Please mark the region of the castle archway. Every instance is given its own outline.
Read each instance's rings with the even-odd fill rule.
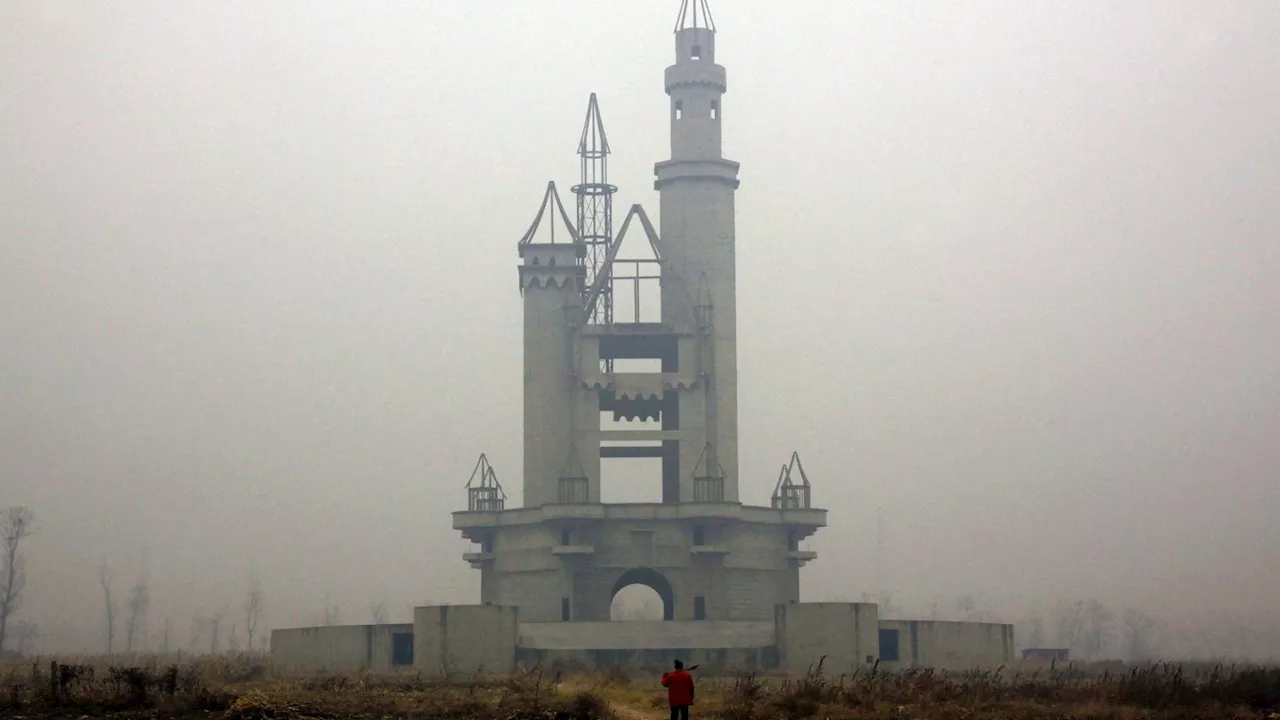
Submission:
[[[623,573],[614,584],[611,595],[611,618],[616,618],[612,609],[618,602],[622,593],[626,591],[625,599],[630,600],[634,598],[642,603],[647,594],[651,599],[655,593],[661,604],[661,620],[674,620],[675,601],[674,592],[668,580],[659,572],[651,568],[634,568]],[[657,615],[651,610],[647,611],[641,604],[637,619],[660,619],[649,614]],[[634,590],[648,588],[651,593],[635,593]]]

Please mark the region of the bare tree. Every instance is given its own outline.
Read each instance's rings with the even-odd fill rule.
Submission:
[[[1045,640],[1045,622],[1043,617],[1038,614],[1031,616],[1028,622],[1029,628],[1029,636],[1028,643],[1030,647],[1043,647]]]
[[[1114,613],[1103,604],[1095,599],[1088,599],[1084,605],[1084,617],[1083,648],[1086,657],[1099,658],[1103,655],[1110,641],[1113,631]]]
[[[35,642],[40,638],[40,631],[39,626],[35,623],[27,621],[19,621],[12,630],[13,644],[15,650],[19,656],[24,656],[33,651]]]
[[[210,635],[210,653],[215,654],[220,653],[221,629],[222,624],[226,617],[227,613],[225,608],[211,615],[208,619],[208,628]]]
[[[877,598],[878,612],[879,617],[892,617],[899,613],[901,608],[893,604],[893,597],[891,591],[885,590],[880,592]]]
[[[1149,659],[1154,647],[1156,633],[1159,626],[1159,621],[1137,608],[1129,607],[1122,612],[1122,620],[1128,640],[1129,661],[1135,661]]]
[[[105,612],[104,621],[106,652],[109,656],[114,651],[114,636],[116,613],[116,606],[113,596],[114,573],[104,559],[99,567],[99,580],[103,593]]]
[[[209,618],[202,616],[194,616],[191,621],[188,645],[193,652],[198,652],[202,645],[204,636],[209,627]]]
[[[1085,605],[1083,601],[1076,600],[1072,601],[1059,603],[1054,612],[1055,643],[1064,648],[1075,649],[1079,647],[1084,626],[1085,612]]]
[[[388,621],[388,616],[387,607],[385,601],[377,600],[370,603],[370,610],[374,626],[385,625]]]
[[[139,579],[131,589],[128,601],[128,615],[126,621],[126,652],[131,653],[135,650],[135,646],[140,639],[138,634],[145,634],[147,609],[149,605],[149,587],[148,580],[144,577]]]
[[[265,607],[265,594],[258,578],[255,574],[250,580],[250,586],[245,601],[245,620],[247,639],[247,647],[251,652],[255,646],[255,639],[259,623]]]
[[[970,595],[967,594],[957,599],[956,606],[964,620],[971,621],[976,620],[978,614],[976,600]]]
[[[22,541],[33,532],[33,514],[27,507],[15,506],[7,509],[0,518],[0,536],[3,540],[4,562],[3,575],[0,575],[0,651],[3,650],[10,619],[20,606],[25,583],[25,558],[20,551]]]

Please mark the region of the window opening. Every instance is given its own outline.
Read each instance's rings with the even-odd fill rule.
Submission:
[[[562,621],[570,621],[571,617],[571,606],[569,598],[562,598],[561,609]]]
[[[719,119],[719,114],[718,101],[713,100],[711,103],[710,113],[711,119],[715,120]]]
[[[694,620],[706,620],[705,597],[701,596],[696,596],[694,599]]]
[[[570,529],[566,528],[562,530],[561,537],[561,545],[571,545],[571,533]]]
[[[677,100],[675,104],[675,119],[679,120],[682,119],[683,104],[681,100]]]
[[[701,546],[705,544],[705,532],[703,527],[699,526],[693,528],[693,533],[692,544],[696,546]]]
[[[692,60],[701,60],[701,45],[696,44],[691,47],[691,54],[690,56]]]

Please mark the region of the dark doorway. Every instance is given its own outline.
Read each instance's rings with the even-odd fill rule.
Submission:
[[[399,666],[411,666],[414,662],[414,637],[412,633],[394,633],[392,636],[392,665]]]

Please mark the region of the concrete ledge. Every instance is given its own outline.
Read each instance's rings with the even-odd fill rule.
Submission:
[[[691,551],[694,555],[707,556],[712,556],[727,555],[730,551],[728,545],[718,544],[705,544],[703,545],[696,545],[691,547]]]
[[[801,567],[811,561],[816,560],[818,552],[809,550],[797,550],[795,551],[789,551],[787,555],[788,559],[797,562]]]
[[[535,507],[511,509],[497,512],[457,511],[453,513],[453,527],[469,537],[468,531],[498,527],[536,524],[552,520],[594,520],[598,521],[647,520],[720,520],[779,526],[793,526],[806,535],[826,526],[826,510],[817,508],[805,509],[777,509],[768,507],[748,506],[732,502],[701,502],[674,504],[650,503],[618,504],[551,504]]]
[[[569,650],[630,650],[684,648],[754,648],[774,645],[776,624],[772,621],[665,621],[605,622],[574,622],[520,623],[517,645],[522,649]]]
[[[594,555],[594,546],[590,545],[556,545],[552,547],[552,554],[558,556],[590,555]]]

